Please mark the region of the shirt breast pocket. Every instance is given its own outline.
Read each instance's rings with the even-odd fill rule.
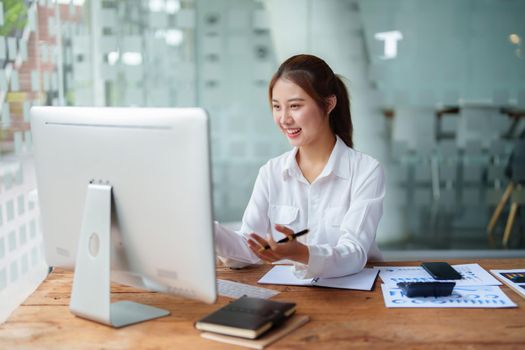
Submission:
[[[291,229],[295,232],[298,230],[298,219],[299,209],[298,207],[283,205],[271,205],[269,214],[270,220],[272,227],[271,227],[274,239],[278,239],[284,237],[283,234],[275,230],[274,225],[279,224],[287,227]]]
[[[333,207],[325,209],[324,220],[324,224],[327,235],[338,233],[342,230],[340,228],[344,217],[346,213],[346,207]]]

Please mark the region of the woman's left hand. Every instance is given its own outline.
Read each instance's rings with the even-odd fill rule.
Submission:
[[[304,264],[308,263],[309,256],[308,247],[294,239],[284,243],[276,243],[270,234],[266,236],[266,240],[255,233],[251,233],[248,241],[248,245],[254,254],[264,261],[270,263],[284,259],[290,259]],[[279,225],[275,225],[276,230],[288,236],[293,235],[293,231],[285,226]],[[265,250],[264,247],[268,247]]]

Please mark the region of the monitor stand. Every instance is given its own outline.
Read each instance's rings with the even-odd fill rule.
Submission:
[[[111,227],[112,187],[108,185],[88,184],[83,220],[79,239],[70,306],[70,310],[77,316],[118,328],[145,321],[169,315],[170,311],[129,301],[110,302],[111,294]]]

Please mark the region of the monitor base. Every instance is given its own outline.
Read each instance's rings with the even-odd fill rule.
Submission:
[[[129,301],[122,301],[111,303],[111,237],[112,187],[108,185],[89,184],[87,189],[83,220],[78,245],[77,255],[70,306],[71,312],[78,316],[117,328],[169,315],[169,311]]]
[[[112,327],[119,328],[149,320],[161,317],[167,316],[171,313],[166,310],[151,306],[130,301],[118,301],[120,302],[115,302],[110,305],[111,319]]]

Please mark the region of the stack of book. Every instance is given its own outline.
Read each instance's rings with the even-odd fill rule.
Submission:
[[[296,303],[274,301],[265,299],[248,297],[244,296],[234,301],[214,312],[206,316],[195,323],[196,328],[205,332],[201,334],[205,338],[254,348],[261,349],[302,325],[310,319],[306,316],[294,316],[296,309]]]

